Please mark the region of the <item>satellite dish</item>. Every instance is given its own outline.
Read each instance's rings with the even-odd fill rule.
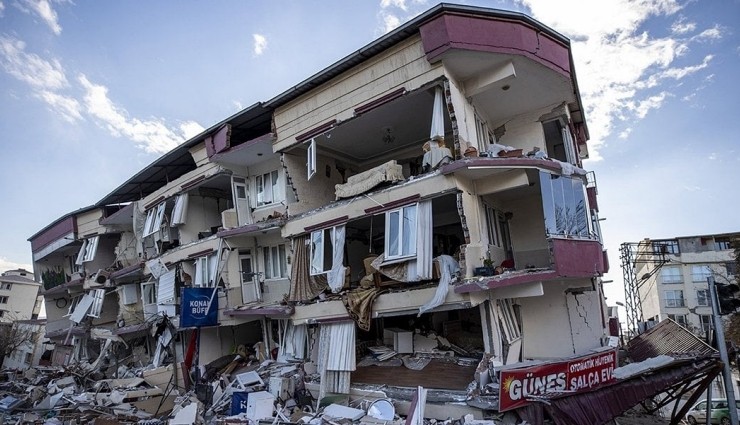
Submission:
[[[372,417],[381,420],[393,420],[395,416],[395,410],[392,402],[386,399],[379,399],[372,403],[368,409],[367,414]]]

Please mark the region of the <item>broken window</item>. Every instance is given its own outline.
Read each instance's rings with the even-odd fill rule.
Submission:
[[[162,312],[171,317],[175,315],[175,282],[176,270],[174,269],[166,272],[159,277],[157,289],[157,307],[158,312]]]
[[[149,319],[150,317],[157,314],[156,297],[156,281],[149,281],[141,284],[142,300],[145,319]]]
[[[249,206],[248,194],[246,179],[241,177],[232,176],[232,189],[233,201],[237,215],[237,222],[239,226],[251,223],[251,212]]]
[[[66,317],[71,316],[71,315],[81,300],[84,294],[78,294],[77,296],[73,297],[70,299],[70,303],[67,314],[66,314],[62,317]]]
[[[92,299],[92,303],[87,315],[88,316],[96,318],[100,317],[104,300],[105,293],[105,289],[97,289],[91,290],[88,294]]]
[[[311,237],[311,275],[317,275],[325,273],[331,270],[334,248],[334,239],[335,227],[324,229],[312,232]]]
[[[262,250],[265,274],[265,279],[279,279],[287,277],[286,253],[285,244],[279,244],[279,245],[263,247]]]
[[[84,240],[77,257],[76,262],[77,265],[81,265],[86,262],[93,260],[95,255],[98,243],[99,236],[94,236]]]
[[[161,202],[156,208],[152,208],[147,211],[147,215],[144,228],[143,236],[145,237],[150,235],[157,231],[161,226],[165,211],[166,206],[166,202]]]
[[[255,177],[257,206],[267,205],[280,202],[282,199],[282,192],[279,186],[279,172],[276,170]]]
[[[666,307],[684,307],[685,305],[683,294],[683,290],[668,290],[664,292],[664,301]]]
[[[549,173],[544,171],[540,171],[541,190],[547,235],[552,235],[571,237],[590,237],[588,213],[586,206],[586,196],[583,181],[579,178],[572,178]]]
[[[501,248],[502,246],[502,241],[500,232],[498,227],[499,221],[499,217],[500,213],[496,210],[488,205],[485,205],[485,215],[488,233],[489,244]]]
[[[0,296],[0,304],[7,304],[8,300],[8,296]]]
[[[711,329],[713,329],[713,323],[712,316],[710,315],[700,315],[701,327],[702,332],[706,332]]]
[[[417,204],[408,206],[386,212],[385,243],[385,255],[386,259],[397,259],[409,257],[416,255],[416,236],[417,222],[416,218]]]
[[[661,282],[665,284],[673,284],[682,283],[683,280],[680,267],[670,266],[665,266],[661,268],[660,277],[661,275]]]
[[[315,139],[311,138],[309,145],[308,143],[307,156],[307,180],[310,180],[316,173],[317,166],[316,155],[316,144]]]
[[[511,343],[521,337],[521,327],[515,311],[512,299],[500,299],[497,306],[503,331],[508,343]]]
[[[170,225],[174,227],[181,224],[185,224],[186,220],[188,203],[189,198],[187,193],[184,193],[177,196],[171,215],[171,221]]]

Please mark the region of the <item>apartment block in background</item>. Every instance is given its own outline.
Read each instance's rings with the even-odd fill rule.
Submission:
[[[736,283],[736,264],[731,241],[740,237],[740,233],[719,234],[688,236],[665,239],[645,239],[639,243],[636,276],[651,276],[639,286],[643,321],[656,322],[669,318],[703,336],[712,326],[712,314],[707,279],[711,275],[718,284]],[[648,262],[639,262],[640,256],[648,256],[657,260]]]

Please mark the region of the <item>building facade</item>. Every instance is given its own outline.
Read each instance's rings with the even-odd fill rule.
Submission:
[[[131,356],[155,364],[207,364],[233,352],[303,361],[306,373],[319,373],[322,393],[348,393],[351,384],[364,382],[358,364],[363,355],[384,341],[397,350],[454,352],[485,356],[499,365],[580,355],[606,345],[608,331],[601,277],[608,267],[600,235],[595,177],[582,168],[588,136],[568,39],[523,14],[443,3],[270,100],[256,104],[215,125],[171,151],[122,184],[99,202],[61,217],[30,238],[36,273],[43,283],[47,309],[47,336],[56,342],[54,363],[96,361],[120,338],[139,348]],[[189,326],[194,306],[218,306],[217,318],[207,326]],[[181,302],[196,289],[206,294],[200,301]]]
[[[736,283],[736,265],[732,243],[740,234],[732,233],[680,237],[668,239],[646,239],[639,243],[636,275],[649,277],[639,286],[643,320],[657,322],[669,318],[703,336],[712,326],[712,313],[707,280],[711,275],[718,284]],[[651,261],[640,261],[641,256],[650,257]]]
[[[35,280],[33,272],[22,269],[4,271],[0,276],[0,322],[5,323],[10,323],[17,320],[37,319],[42,305],[40,294],[40,290],[41,284]]]

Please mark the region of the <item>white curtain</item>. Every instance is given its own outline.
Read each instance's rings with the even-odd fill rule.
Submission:
[[[417,210],[416,249],[417,253],[416,264],[418,280],[427,280],[432,278],[432,266],[433,258],[432,247],[433,243],[432,236],[432,230],[433,226],[432,217],[432,200],[426,200],[419,202]]]
[[[444,137],[444,126],[443,103],[443,92],[441,87],[437,87],[435,90],[435,94],[433,106],[433,110],[431,124],[430,139],[432,139],[436,136]]]
[[[179,195],[176,199],[171,216],[171,221],[170,225],[174,226],[182,224],[185,224],[186,220],[189,197],[188,193],[184,193]]]
[[[327,276],[329,285],[333,293],[337,293],[343,288],[345,277],[345,267],[343,266],[345,238],[345,225],[334,227],[333,254],[332,267]],[[324,241],[326,244],[328,241]]]

